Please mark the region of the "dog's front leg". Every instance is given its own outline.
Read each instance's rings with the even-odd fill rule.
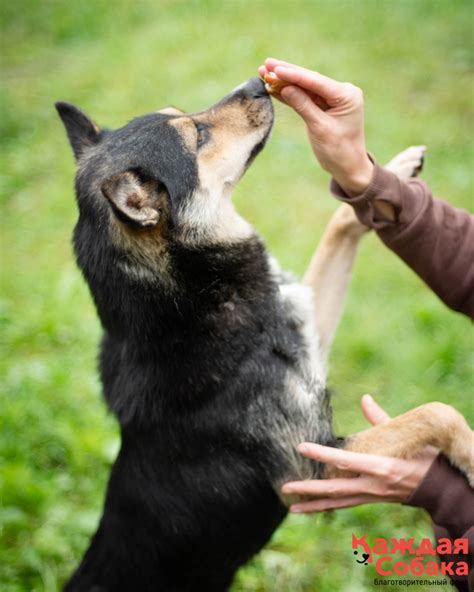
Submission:
[[[390,420],[386,423],[378,425],[359,433],[348,437],[345,442],[344,448],[351,451],[365,453],[394,458],[413,458],[422,454],[427,446],[433,446],[442,452],[449,458],[450,462],[466,475],[470,484],[474,489],[474,434],[463,416],[451,406],[440,402],[432,402],[420,406]],[[344,475],[343,467],[331,467],[326,470],[326,477],[339,477]]]
[[[303,279],[303,283],[312,288],[316,323],[322,356],[326,359],[342,313],[345,295],[351,278],[352,269],[360,239],[369,229],[359,222],[351,206],[343,204],[331,218]]]
[[[302,281],[313,289],[316,322],[323,358],[327,358],[333,338],[341,316],[346,292],[350,281],[353,264],[356,256],[359,241],[368,228],[359,222],[352,208],[347,205],[342,205],[332,217],[320,242],[316,252]],[[385,167],[399,177],[403,182],[419,174],[423,167],[425,146],[413,146],[396,155]],[[395,220],[394,210],[391,205],[382,201],[375,201],[375,206],[378,212],[389,220]]]

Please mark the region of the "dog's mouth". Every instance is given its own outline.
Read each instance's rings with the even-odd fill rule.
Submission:
[[[266,144],[271,132],[273,125],[273,118],[262,140],[255,145],[251,151],[244,166],[244,172],[248,169],[255,159],[258,154],[262,151]]]
[[[248,117],[251,124],[264,129],[262,138],[255,145],[252,149],[244,165],[245,172],[265,146],[271,133],[274,121],[274,110],[271,98],[262,80],[258,78],[253,78],[241,87],[241,91],[251,100],[251,105],[248,110]]]
[[[233,188],[241,179],[255,159],[265,146],[273,128],[274,114],[272,101],[261,79],[253,78],[237,87],[216,104],[198,115],[197,119],[209,125],[211,142],[204,148],[203,152],[198,152],[198,158],[204,171],[205,167],[209,167],[210,155],[214,156],[211,176],[228,188]]]

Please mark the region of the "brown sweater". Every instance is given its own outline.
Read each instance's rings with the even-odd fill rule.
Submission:
[[[331,190],[337,198],[352,205],[360,221],[367,226],[374,229],[383,242],[413,269],[450,308],[463,313],[474,319],[474,216],[463,210],[457,209],[442,201],[434,198],[426,184],[417,178],[404,183],[393,173],[375,164],[374,175],[368,188],[359,196],[350,198],[335,181],[331,180]],[[375,199],[391,203],[397,215],[397,222],[381,219],[375,210],[373,203]]]
[[[416,178],[404,183],[395,175],[375,163],[374,175],[369,186],[360,196],[349,197],[335,181],[331,180],[331,191],[339,199],[352,205],[360,221],[367,226],[374,229],[385,245],[407,263],[450,308],[463,313],[474,319],[474,216],[433,197],[427,185]],[[454,583],[461,592],[472,592],[474,588],[474,492],[463,475],[454,467],[440,454],[433,463],[424,479],[405,504],[425,508],[433,518],[436,538],[468,538],[470,555],[470,569],[468,578],[453,578]],[[395,208],[396,222],[386,220],[374,209],[374,200],[388,202]],[[466,559],[458,555],[452,558],[442,557],[443,561],[456,561]]]
[[[439,455],[432,464],[423,480],[405,503],[411,506],[421,507],[428,511],[433,520],[436,539],[448,538],[452,541],[459,538],[467,538],[470,554],[468,558],[458,555],[441,557],[443,561],[453,561],[455,566],[458,560],[469,561],[470,569],[468,579],[465,577],[451,578],[460,592],[472,592],[474,588],[474,567],[473,563],[474,547],[474,491],[469,485],[465,476],[452,466],[443,455]]]

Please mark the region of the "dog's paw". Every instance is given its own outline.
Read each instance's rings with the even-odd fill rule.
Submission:
[[[412,146],[397,155],[385,165],[385,168],[393,172],[402,180],[406,181],[412,177],[416,177],[422,170],[424,162],[424,154],[426,150],[426,146],[422,145],[423,146]]]
[[[363,225],[358,219],[354,211],[353,207],[347,204],[342,204],[333,215],[328,226],[335,235],[340,235],[351,236],[357,239],[370,230],[367,226]]]

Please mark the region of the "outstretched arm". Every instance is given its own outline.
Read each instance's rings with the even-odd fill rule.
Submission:
[[[376,230],[382,241],[414,270],[448,306],[474,318],[474,216],[433,198],[427,186],[419,180],[404,181],[399,171],[404,162],[398,161],[396,175],[391,172],[393,161],[384,170],[368,157],[365,145],[364,126],[364,103],[362,90],[351,84],[339,82],[321,74],[280,60],[270,58],[258,69],[261,76],[270,71],[289,86],[282,88],[277,98],[295,110],[305,122],[309,140],[315,155],[322,167],[333,176],[332,191],[340,199],[353,206],[360,222]]]

